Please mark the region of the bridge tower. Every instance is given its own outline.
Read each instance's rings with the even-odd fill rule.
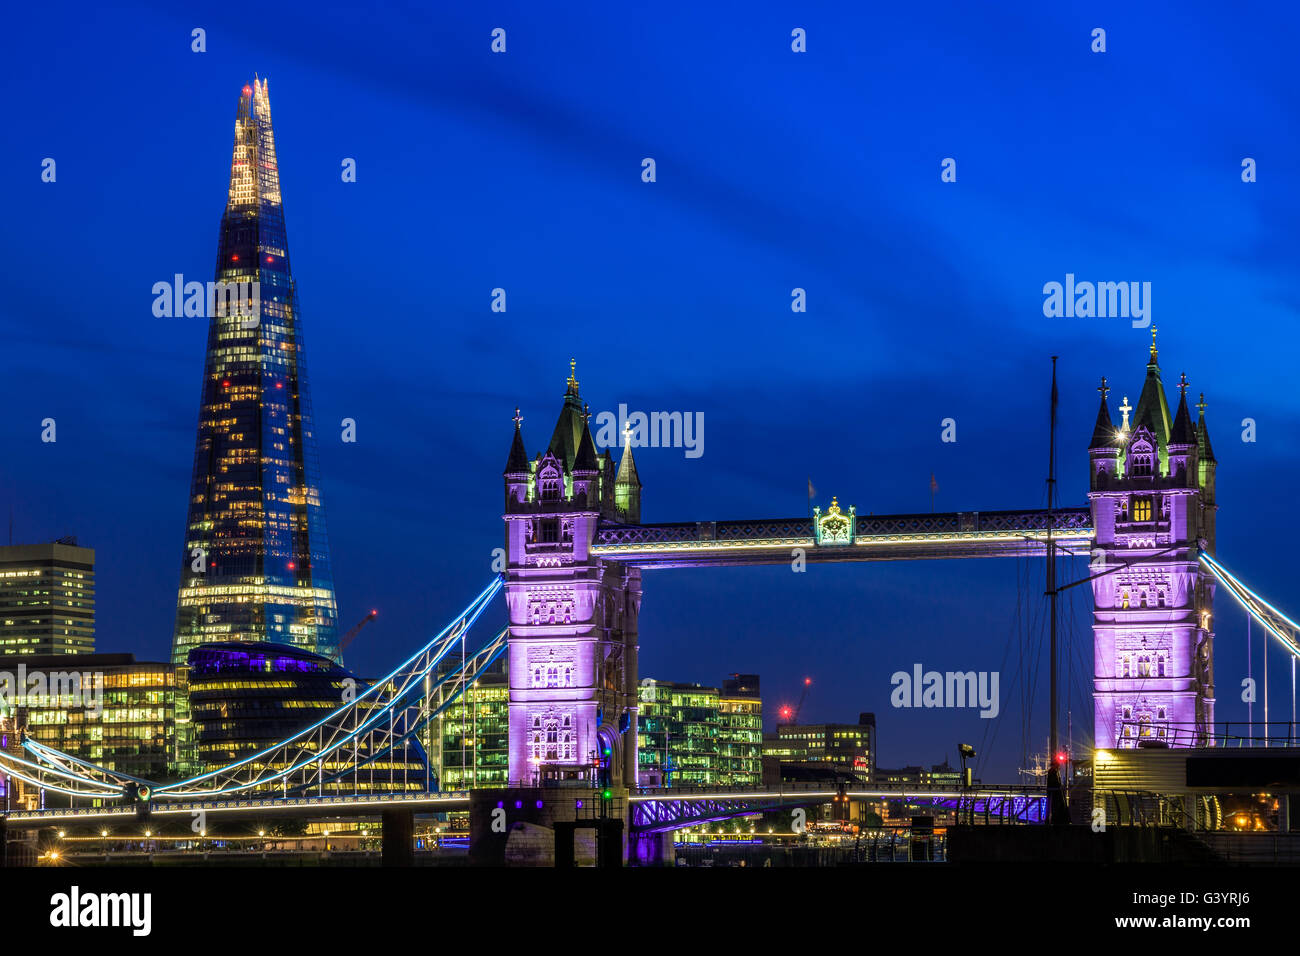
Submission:
[[[549,445],[531,461],[526,452],[519,413],[505,471],[506,597],[509,613],[509,779],[513,784],[532,785],[545,778],[590,776],[595,761],[601,764],[600,782],[615,787],[636,785],[637,622],[641,598],[640,570],[597,559],[590,552],[600,521],[633,523],[639,520],[641,486],[629,446],[625,444],[618,473],[608,449],[598,457],[572,361],[563,402]]]
[[[1153,329],[1146,377],[1135,409],[1124,396],[1121,425],[1116,429],[1108,408],[1106,379],[1102,379],[1100,408],[1090,446],[1090,502],[1094,531],[1092,575],[1126,564],[1126,568],[1094,578],[1094,744],[1097,748],[1207,745],[1214,726],[1213,615],[1214,581],[1197,560],[1202,547],[1212,555],[1215,547],[1215,460],[1207,429],[1203,392],[1194,423],[1188,408],[1186,375],[1180,376],[1178,409],[1171,418],[1161,378]]]

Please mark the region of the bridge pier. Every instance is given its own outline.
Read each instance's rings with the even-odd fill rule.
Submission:
[[[673,866],[675,862],[673,844],[673,835],[670,831],[663,833],[630,833],[628,840],[628,865],[645,867],[664,866]]]
[[[382,811],[382,848],[381,859],[383,867],[408,867],[414,865],[414,811],[407,809],[393,809]]]

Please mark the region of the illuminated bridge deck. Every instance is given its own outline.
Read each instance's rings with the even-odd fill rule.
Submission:
[[[470,798],[468,791],[451,791],[444,793],[424,793],[359,795],[333,795],[293,798],[199,800],[156,802],[150,807],[149,816],[153,818],[191,818],[200,812],[209,817],[252,815],[258,817],[328,815],[377,815],[386,810],[408,809],[424,814],[469,810]],[[129,824],[139,818],[138,807],[122,804],[99,807],[9,812],[3,816],[11,830],[58,826]]]
[[[814,518],[714,521],[637,525],[601,524],[591,551],[594,556],[640,568],[749,565],[791,562],[793,549],[803,549],[807,562],[1037,556],[1044,554],[1050,518],[1046,510],[893,515],[855,515],[852,539],[845,543],[817,543],[814,538]],[[1094,534],[1088,508],[1058,508],[1051,523],[1055,541],[1069,553],[1086,553]]]

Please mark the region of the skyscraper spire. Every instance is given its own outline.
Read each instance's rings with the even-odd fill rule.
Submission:
[[[267,82],[257,78],[242,88],[238,102],[227,207],[221,221],[215,279],[248,287],[255,305],[250,314],[217,310],[210,318],[172,657],[182,663],[195,645],[216,641],[272,641],[292,644],[338,659],[337,615],[321,495],[296,284],[290,270]]]

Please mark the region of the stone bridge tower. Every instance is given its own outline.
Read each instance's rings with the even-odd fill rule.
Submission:
[[[615,787],[635,786],[637,762],[637,621],[641,598],[640,570],[594,557],[590,552],[600,523],[639,521],[641,487],[630,447],[625,445],[618,471],[608,450],[598,456],[572,364],[563,403],[549,444],[530,461],[526,452],[519,413],[505,471],[506,597],[509,613],[509,781],[528,786],[547,779],[588,779]]]
[[[1090,503],[1094,531],[1092,575],[1124,565],[1123,569],[1094,578],[1094,744],[1096,748],[1208,745],[1214,721],[1213,641],[1213,580],[1198,562],[1202,548],[1212,555],[1215,547],[1215,460],[1208,433],[1203,394],[1194,423],[1188,409],[1186,375],[1181,376],[1179,405],[1171,418],[1161,378],[1153,330],[1145,381],[1135,409],[1124,398],[1121,423],[1117,429],[1108,411],[1106,379],[1102,379],[1100,409],[1090,445]]]

